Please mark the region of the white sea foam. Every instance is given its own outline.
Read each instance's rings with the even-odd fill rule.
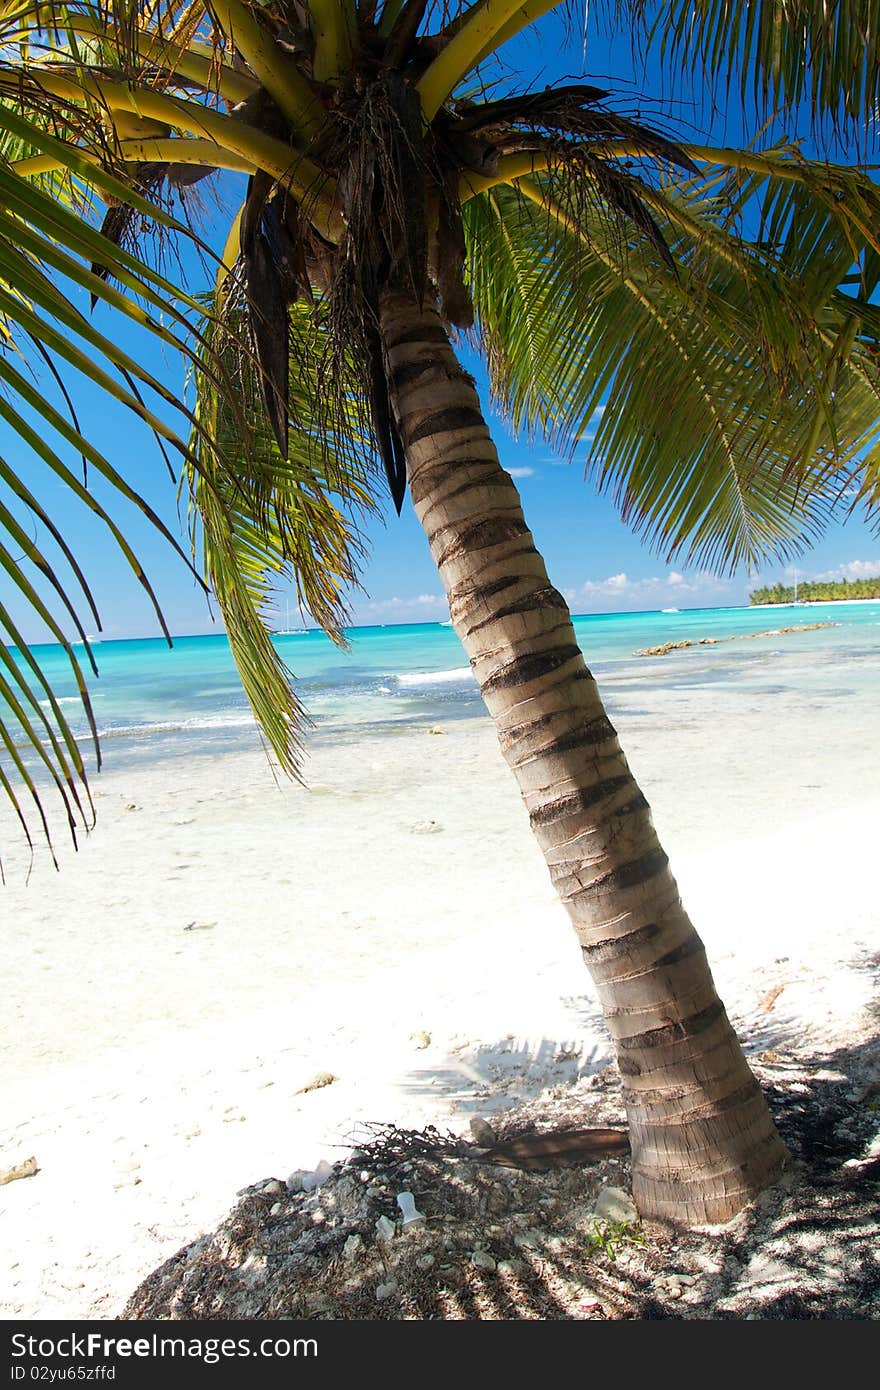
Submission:
[[[463,667],[432,672],[411,673],[397,675],[396,679],[399,686],[407,688],[428,686],[436,684],[449,684],[463,681],[472,677],[471,667]]]
[[[189,731],[255,727],[255,721],[252,714],[245,711],[215,715],[208,715],[182,719],[130,725],[113,725],[98,731],[101,738],[132,737],[146,737],[157,734]]]

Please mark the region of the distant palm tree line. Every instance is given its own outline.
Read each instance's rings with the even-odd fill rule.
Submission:
[[[789,604],[795,601],[813,602],[846,599],[880,599],[880,576],[849,581],[845,578],[838,581],[798,583],[796,589],[777,584],[758,588],[750,594],[750,604]]]

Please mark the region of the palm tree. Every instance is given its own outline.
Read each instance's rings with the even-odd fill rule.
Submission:
[[[724,1221],[778,1175],[786,1154],[724,1010],[651,820],[578,646],[564,598],[551,584],[454,343],[468,336],[484,352],[494,392],[514,423],[572,449],[603,405],[590,467],[597,484],[613,489],[624,518],[667,553],[726,567],[791,553],[820,530],[846,482],[870,506],[877,491],[877,367],[878,191],[866,171],[809,158],[789,139],[741,150],[684,143],[614,109],[605,90],[581,82],[526,93],[512,80],[487,88],[487,61],[559,0],[478,0],[468,8],[410,0],[241,0],[41,5],[24,0],[4,6],[0,122],[10,142],[0,174],[14,201],[0,231],[29,274],[16,299],[12,262],[0,264],[0,311],[55,355],[77,334],[129,377],[124,403],[143,415],[136,365],[71,310],[51,341],[47,323],[62,310],[43,285],[52,270],[139,320],[146,332],[185,339],[198,387],[186,442],[160,418],[149,422],[176,446],[195,509],[194,540],[217,595],[248,694],[276,753],[296,772],[299,709],[260,618],[273,582],[286,567],[324,628],[341,636],[344,585],[356,574],[359,532],[350,515],[376,498],[372,455],[381,461],[398,512],[408,488],[448,595],[450,611],[605,1009],[622,1076],[632,1144],[634,1194],[642,1216],[693,1223]],[[726,2],[658,6],[654,34],[680,60],[782,109],[808,103],[812,138],[866,124],[877,96],[880,50],[872,26],[827,26],[822,5],[764,0],[731,22]],[[136,231],[147,217],[169,238],[182,233],[170,200],[216,168],[248,176],[209,294],[195,301],[133,255]],[[62,750],[19,702],[9,707],[52,767]],[[90,196],[108,203],[99,234],[82,203]],[[58,779],[65,796],[81,766],[64,765]],[[177,333],[156,311],[169,298]]]

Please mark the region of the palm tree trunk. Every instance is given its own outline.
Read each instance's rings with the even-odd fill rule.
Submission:
[[[411,495],[446,590],[453,625],[466,649],[509,766],[516,777],[553,881],[572,921],[584,958],[597,987],[622,1074],[633,1156],[633,1194],[642,1217],[691,1224],[725,1222],[778,1175],[787,1155],[714,986],[705,951],[684,910],[645,799],[631,773],[577,644],[567,604],[551,583],[524,519],[516,486],[499,462],[472,381],[459,365],[436,309],[389,292],[381,304],[381,329],[393,406],[405,449]]]

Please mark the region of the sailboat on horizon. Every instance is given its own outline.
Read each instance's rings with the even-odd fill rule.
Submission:
[[[285,605],[285,626],[274,631],[273,635],[279,636],[292,635],[301,635],[307,633],[308,629],[304,627],[292,628],[290,625],[290,606],[287,602]]]

